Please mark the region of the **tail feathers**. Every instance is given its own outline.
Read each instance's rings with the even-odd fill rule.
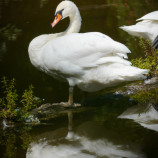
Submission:
[[[135,67],[131,66],[133,67],[130,67],[129,71],[130,69],[130,73],[129,73],[126,75],[125,73],[124,77],[126,80],[127,81],[139,80],[146,79],[146,78],[145,74],[146,76],[149,72],[149,70],[143,69],[142,69]],[[122,75],[123,77],[123,74]]]
[[[138,32],[142,33],[146,32],[146,27],[145,27],[141,25],[133,25],[129,26],[124,26],[120,27],[120,28],[129,33],[140,33]]]
[[[120,27],[121,29],[127,32],[131,35],[133,36],[145,38],[145,39],[148,38],[149,35],[147,30],[146,27],[145,27],[142,25],[132,25],[130,26],[124,26]]]
[[[123,44],[116,41],[114,41],[113,51],[119,53],[125,54],[126,56],[127,53],[131,53],[131,51]]]

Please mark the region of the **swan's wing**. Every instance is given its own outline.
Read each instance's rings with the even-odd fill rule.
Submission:
[[[130,50],[124,45],[111,39],[111,38],[103,34],[99,33],[86,33],[82,34],[74,33],[76,34],[72,34],[57,38],[51,41],[47,44],[43,50],[42,57],[43,62],[46,68],[50,69],[48,70],[51,71],[55,71],[54,70],[65,74],[74,75],[79,75],[83,74],[85,69],[94,68],[102,64],[106,64],[114,62],[119,62],[124,63],[130,65],[130,62],[127,61],[122,58],[127,58],[127,53],[130,53]]]
[[[142,20],[158,20],[158,11],[154,11],[154,12],[149,13],[138,19],[137,20],[137,21]]]

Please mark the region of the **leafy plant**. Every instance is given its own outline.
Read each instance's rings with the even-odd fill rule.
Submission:
[[[4,92],[3,92],[5,96],[5,98],[0,98],[0,115],[2,118],[6,118],[10,119],[16,117],[17,113],[15,109],[16,109],[16,103],[18,99],[18,95],[16,90],[15,87],[15,79],[13,79],[9,82],[5,77],[3,77],[2,84],[3,84],[2,88],[4,89]]]
[[[4,97],[0,98],[0,118],[1,118],[13,121],[22,121],[27,118],[30,114],[30,112],[33,108],[37,107],[37,105],[42,101],[35,96],[34,96],[33,92],[33,88],[32,84],[28,89],[24,90],[24,91],[21,97],[17,94],[17,90],[15,88],[15,79],[9,80],[5,78],[7,77],[3,77],[2,82],[3,86],[1,87],[4,89],[3,93]]]
[[[151,72],[148,75],[148,77],[158,76],[158,49],[154,49],[152,46],[152,43],[148,40],[146,40],[140,39],[140,43],[139,43],[144,52],[144,57],[134,59],[131,61],[134,66],[144,69],[147,69]],[[153,105],[157,105],[158,103],[158,88],[148,89],[148,88],[145,90],[143,90],[131,96],[138,104],[139,105],[144,105],[142,106],[149,104],[147,103],[152,103]]]
[[[150,77],[153,76],[157,76],[158,74],[158,49],[153,49],[150,41],[148,40],[146,40],[140,39],[140,45],[145,53],[145,56],[143,57],[134,59],[131,61],[134,66],[144,69],[146,69],[150,70],[150,72],[148,76]]]
[[[28,87],[30,88],[29,89],[25,90],[22,96],[21,102],[23,106],[25,111],[29,111],[34,108],[38,106],[37,105],[41,102],[40,101],[35,95],[34,97],[33,90],[34,87],[32,85]]]

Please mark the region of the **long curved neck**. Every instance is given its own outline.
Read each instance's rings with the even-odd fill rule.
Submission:
[[[69,15],[70,21],[70,23],[68,27],[64,33],[64,34],[77,33],[80,31],[81,25],[81,20],[82,22],[81,18],[80,13],[77,7],[74,9],[76,10],[75,14],[74,14],[70,16]]]

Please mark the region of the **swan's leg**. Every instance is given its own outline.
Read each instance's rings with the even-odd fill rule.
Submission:
[[[68,140],[73,140],[74,136],[75,136],[75,133],[73,131],[72,124],[73,118],[73,114],[71,110],[69,111],[68,112],[68,132],[66,138]]]
[[[73,101],[73,86],[70,86],[69,91],[69,97],[68,102],[65,103],[65,102],[58,103],[57,105],[63,106],[66,107],[74,107],[81,106],[81,104],[74,104]]]
[[[69,96],[68,105],[71,106],[73,105],[73,86],[70,86],[69,89]]]
[[[68,130],[71,131],[72,131],[72,122],[73,116],[72,111],[68,111]]]

